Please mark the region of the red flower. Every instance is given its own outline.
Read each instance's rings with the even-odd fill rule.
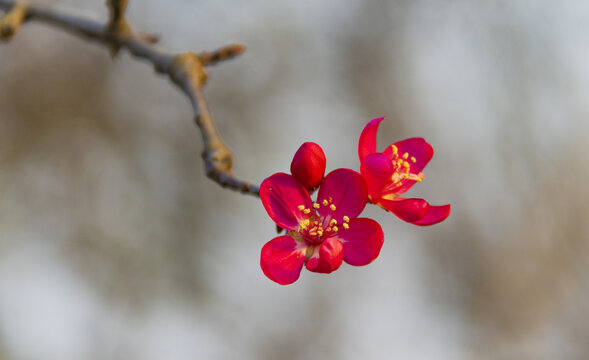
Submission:
[[[311,142],[304,142],[294,155],[291,165],[291,172],[294,177],[302,183],[307,190],[312,191],[318,187],[324,175],[326,167],[326,158],[322,149],[318,144]]]
[[[446,219],[450,212],[450,205],[432,206],[423,199],[415,198],[404,198],[399,195],[405,193],[417,182],[421,182],[425,177],[422,171],[434,155],[433,147],[422,138],[411,138],[392,144],[381,153],[376,152],[376,136],[379,124],[385,118],[376,118],[369,122],[364,129],[360,137],[358,151],[361,164],[361,173],[367,183],[370,202],[392,212],[402,220],[418,225],[424,226],[436,224]]]
[[[349,169],[337,169],[327,175],[320,186],[316,203],[313,203],[305,187],[293,176],[282,173],[274,174],[262,182],[260,189],[260,196],[265,209],[278,226],[287,230],[287,235],[277,237],[266,243],[261,252],[261,267],[265,275],[272,280],[282,285],[291,284],[297,280],[304,264],[309,271],[321,273],[330,273],[338,269],[343,261],[356,266],[368,265],[378,256],[384,240],[384,236],[380,225],[372,219],[357,218],[367,204],[367,190],[365,182],[361,175]]]

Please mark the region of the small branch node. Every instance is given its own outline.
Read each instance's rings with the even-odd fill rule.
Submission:
[[[22,24],[26,20],[28,13],[28,8],[25,4],[19,3],[15,3],[11,10],[6,13],[0,20],[0,40],[8,41],[15,35]]]
[[[128,0],[106,0],[110,15],[108,25],[106,29],[109,35],[116,36],[132,36],[132,31],[124,16],[124,14],[128,4]],[[115,57],[118,53],[120,49],[120,45],[114,43],[109,46],[111,56]]]
[[[116,27],[118,23],[123,22],[124,20],[124,14],[128,4],[128,0],[106,0],[106,3],[109,9],[110,16],[109,23],[109,27]]]
[[[171,78],[175,83],[181,85],[187,82],[194,86],[194,90],[201,90],[207,82],[207,73],[200,60],[198,55],[192,52],[185,52],[175,56],[171,63],[168,71]]]
[[[221,172],[226,174],[232,177],[232,171],[233,159],[232,155],[228,149],[222,146],[211,149],[205,149],[202,156],[205,161],[207,175],[210,176],[217,172]]]

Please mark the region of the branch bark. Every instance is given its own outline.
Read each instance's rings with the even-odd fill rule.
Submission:
[[[167,53],[155,47],[150,39],[134,33],[124,18],[127,1],[107,0],[111,15],[109,22],[104,24],[91,20],[65,14],[43,7],[27,5],[11,0],[0,0],[0,9],[9,12],[0,20],[0,24],[9,24],[11,32],[7,39],[16,32],[23,22],[35,20],[54,26],[86,39],[95,41],[109,48],[113,56],[121,49],[126,49],[135,57],[151,63],[157,73],[165,74],[189,99],[194,113],[194,120],[201,133],[204,145],[203,158],[207,176],[221,186],[247,194],[259,196],[259,186],[234,176],[232,171],[233,157],[227,146],[223,142],[214,125],[203,91],[207,78],[206,66],[214,65],[221,61],[240,55],[245,49],[244,45],[232,44],[220,48],[212,52],[204,52],[198,53],[188,52],[177,54]]]
[[[5,16],[0,19],[0,40],[8,40],[12,38],[16,33],[22,24],[25,20],[27,15],[27,9],[26,5],[18,3],[20,4],[15,4],[9,8],[10,10]]]

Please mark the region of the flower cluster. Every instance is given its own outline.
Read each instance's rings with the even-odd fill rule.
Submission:
[[[304,265],[311,272],[330,273],[338,269],[343,261],[354,266],[367,265],[378,257],[384,241],[384,234],[379,224],[372,219],[358,217],[368,203],[376,204],[407,222],[421,226],[432,225],[442,221],[449,215],[450,205],[432,206],[423,199],[413,198],[404,198],[400,196],[426,177],[422,171],[433,155],[433,148],[423,138],[411,138],[392,144],[382,152],[376,152],[376,135],[378,127],[383,118],[377,118],[368,123],[361,134],[359,143],[360,173],[350,169],[336,169],[325,176],[326,158],[320,146],[309,142],[303,144],[296,153],[291,164],[291,174],[277,173],[265,179],[260,186],[260,196],[264,207],[276,225],[286,231],[286,235],[275,237],[261,249],[261,268],[268,278],[282,285],[291,284],[298,279]],[[311,198],[310,193],[319,188],[315,203]]]

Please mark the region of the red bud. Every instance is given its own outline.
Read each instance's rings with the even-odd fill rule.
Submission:
[[[326,158],[322,149],[318,144],[311,142],[305,142],[298,150],[295,154],[291,166],[291,174],[309,190],[313,190],[319,186],[323,178],[326,167]]]

